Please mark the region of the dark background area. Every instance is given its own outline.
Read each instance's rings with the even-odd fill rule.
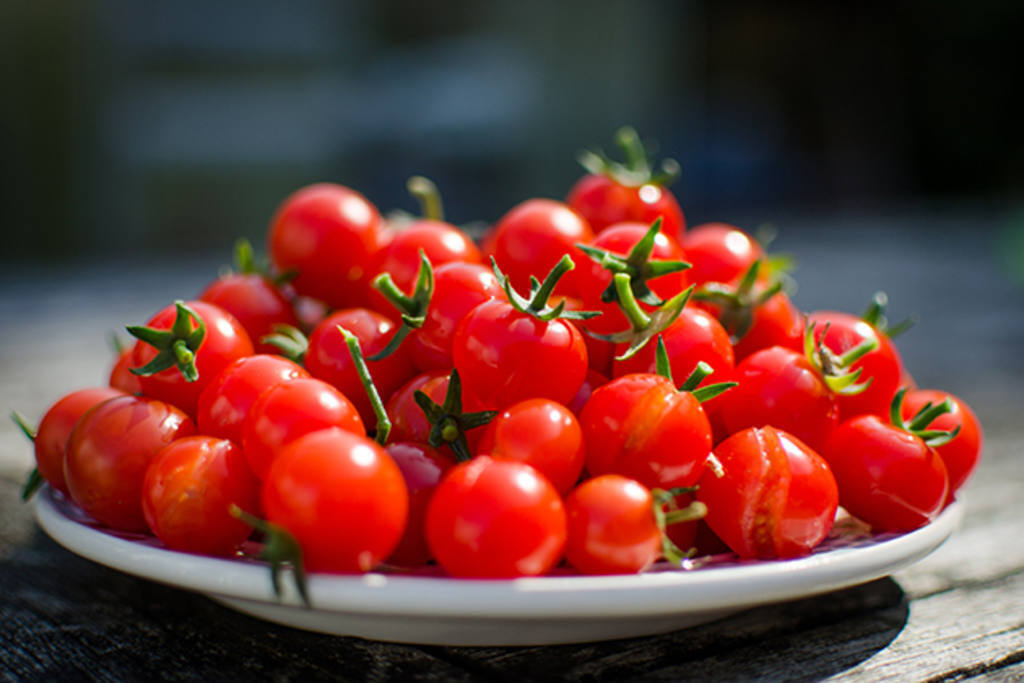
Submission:
[[[991,0],[850,4],[591,1],[488,3],[336,2],[326,0],[135,3],[125,0],[8,0],[0,5],[0,204],[3,214],[3,259],[40,261],[158,250],[227,250],[237,234],[260,241],[273,209],[290,191],[315,180],[334,180],[361,190],[383,209],[414,208],[403,183],[414,172],[433,176],[444,193],[449,216],[457,222],[491,221],[529,195],[562,197],[581,172],[573,157],[583,146],[610,146],[613,130],[628,122],[683,165],[683,178],[673,187],[692,223],[725,219],[749,228],[797,213],[885,212],[909,207],[965,206],[1012,217],[1024,185],[1024,110],[1023,3]]]

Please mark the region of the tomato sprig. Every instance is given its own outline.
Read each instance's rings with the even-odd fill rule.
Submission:
[[[529,298],[523,297],[513,287],[508,277],[501,270],[493,256],[491,259],[492,269],[507,297],[510,305],[518,312],[529,315],[545,323],[556,319],[569,320],[587,320],[601,314],[597,311],[566,310],[566,302],[564,297],[553,307],[548,304],[557,283],[566,273],[574,269],[575,265],[570,255],[565,253],[541,283],[535,276],[530,276],[530,291]]]
[[[692,294],[694,301],[708,302],[720,309],[718,318],[733,339],[734,343],[746,335],[754,323],[754,311],[783,290],[783,284],[781,280],[776,279],[763,289],[754,289],[765,261],[758,259],[752,263],[735,286],[719,282],[706,282]]]
[[[23,486],[20,494],[22,501],[28,502],[45,481],[45,479],[39,471],[38,467],[34,467],[28,476]],[[35,443],[38,434],[38,430],[30,426],[25,418],[16,411],[11,411],[11,418],[12,420],[29,441]]]
[[[657,171],[652,167],[647,151],[636,130],[630,126],[624,126],[616,131],[614,138],[616,144],[622,152],[625,159],[624,163],[611,160],[601,149],[581,151],[576,159],[590,174],[607,176],[624,187],[638,187],[648,184],[666,186],[676,181],[681,173],[681,167],[675,159],[667,158],[662,160]]]
[[[391,430],[392,424],[379,393],[373,381],[360,347],[358,338],[348,330],[339,325],[338,330],[342,334],[352,359],[355,370],[365,391],[376,418],[375,440],[382,446],[386,444]]]
[[[665,560],[675,565],[683,566],[686,561],[692,558],[695,552],[694,548],[683,551],[672,541],[667,532],[667,527],[672,524],[696,521],[705,517],[707,513],[707,506],[702,502],[694,500],[685,507],[680,508],[677,501],[678,496],[695,493],[698,489],[698,485],[689,487],[676,487],[669,489],[652,488],[651,493],[653,500],[653,510],[657,526],[661,536],[661,553]]]
[[[459,462],[463,462],[472,458],[465,432],[471,429],[484,426],[491,422],[499,411],[489,410],[465,413],[462,404],[462,386],[458,371],[453,369],[450,376],[443,403],[439,404],[421,390],[415,390],[414,399],[424,413],[431,425],[428,441],[429,445],[439,448],[445,445],[449,446]]]
[[[195,311],[181,300],[176,300],[174,304],[176,311],[176,316],[170,330],[159,330],[143,326],[127,326],[127,331],[133,336],[157,349],[157,355],[142,367],[130,369],[132,373],[141,376],[150,376],[176,366],[187,382],[194,382],[198,380],[199,374],[195,364],[195,355],[206,336],[206,324]],[[190,320],[195,323],[197,329],[193,330]]]
[[[634,294],[631,276],[626,273],[616,273],[613,277],[612,286],[616,289],[618,306],[630,323],[630,328],[616,333],[605,335],[588,331],[587,333],[596,338],[615,343],[629,343],[628,347],[616,360],[627,360],[636,354],[653,338],[670,326],[681,314],[694,289],[692,285],[667,301],[662,302],[651,314],[643,310]]]
[[[917,316],[912,315],[895,324],[891,324],[886,316],[886,309],[888,305],[888,298],[885,292],[879,291],[874,294],[871,302],[860,317],[876,329],[892,339],[904,333],[917,323]]]
[[[270,563],[271,582],[275,597],[280,600],[282,596],[281,573],[285,566],[291,568],[295,585],[304,604],[308,609],[313,607],[308,593],[307,578],[303,560],[303,554],[301,546],[294,536],[282,527],[257,517],[243,510],[237,504],[232,504],[229,509],[231,515],[251,526],[264,536],[264,545],[255,558]]]
[[[395,352],[410,332],[422,327],[426,320],[428,308],[434,289],[434,277],[432,265],[425,252],[420,249],[420,266],[414,288],[411,296],[405,294],[395,283],[390,273],[382,273],[375,278],[372,284],[400,313],[402,324],[385,347],[367,359],[374,361],[383,359]]]
[[[896,393],[890,406],[889,420],[894,426],[919,438],[927,445],[933,448],[947,444],[959,435],[962,425],[958,424],[953,430],[928,429],[932,422],[941,415],[953,412],[953,404],[951,399],[947,397],[944,401],[934,404],[930,401],[924,404],[908,421],[903,418],[902,411],[902,405],[907,391],[907,387],[901,387]]]
[[[867,339],[853,348],[841,354],[834,353],[823,343],[829,327],[828,322],[824,325],[822,334],[815,339],[814,331],[816,324],[812,322],[806,326],[804,338],[804,354],[821,376],[830,391],[837,395],[850,396],[863,392],[872,383],[873,377],[863,382],[858,381],[863,373],[862,367],[852,371],[851,366],[862,357],[879,346],[876,339]]]

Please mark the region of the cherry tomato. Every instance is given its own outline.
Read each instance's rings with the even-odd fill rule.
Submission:
[[[198,378],[190,382],[177,367],[171,367],[155,374],[139,377],[143,395],[173,404],[194,417],[197,412],[199,396],[205,388],[223,368],[238,358],[253,355],[254,348],[248,335],[235,318],[219,307],[202,301],[190,301],[185,304],[205,323],[206,333],[195,355],[194,362]],[[178,316],[178,310],[174,304],[161,310],[145,325],[150,329],[165,331],[170,330]],[[154,359],[159,352],[153,346],[140,340],[135,345],[131,353],[134,368],[141,368]],[[191,330],[195,330],[198,326],[195,321],[190,319]]]
[[[767,426],[746,429],[731,436],[716,447],[714,453],[721,464],[724,475],[719,478],[712,470],[706,470],[700,480],[696,498],[707,506],[706,524],[741,558],[781,559],[807,554],[825,538],[832,527],[839,499],[835,478],[825,460],[796,437],[782,430]]]
[[[753,238],[743,231],[731,225],[723,223],[707,223],[689,229],[681,240],[682,248],[691,267],[686,273],[692,283],[699,285],[709,282],[730,283],[739,279],[755,261],[765,258],[764,250]]]
[[[304,364],[310,374],[333,385],[347,397],[357,409],[365,424],[375,424],[375,414],[358,375],[347,344],[338,326],[343,327],[357,337],[364,357],[371,356],[384,348],[399,328],[394,322],[377,312],[362,307],[334,312],[323,320],[310,335]],[[366,363],[372,379],[383,401],[387,401],[391,394],[416,374],[408,348],[404,343],[391,355],[376,361],[367,359]]]
[[[672,375],[681,382],[687,378],[699,362],[703,361],[713,368],[712,382],[725,381],[734,367],[733,347],[725,330],[716,319],[704,311],[686,306],[675,321],[660,333],[665,343],[670,362]],[[654,373],[656,366],[656,345],[649,343],[627,360],[613,360],[613,378],[636,373]],[[629,346],[624,343],[617,346],[617,352],[620,356]]]
[[[164,447],[156,454],[146,470],[142,490],[142,509],[149,528],[169,549],[211,555],[230,555],[252,534],[249,526],[231,516],[228,508],[233,504],[253,513],[260,509],[260,483],[247,464],[240,447],[228,440],[205,436],[191,436],[176,440]]]
[[[564,254],[568,254],[577,265],[589,260],[575,245],[592,241],[595,235],[586,220],[575,211],[561,202],[548,199],[530,199],[516,206],[503,216],[494,228],[493,255],[499,267],[508,277],[513,287],[522,292],[529,291],[531,276],[541,277],[552,269]],[[581,268],[571,272],[559,282],[556,292],[563,295],[578,296],[580,288],[578,280],[583,277]]]
[[[109,375],[108,385],[113,388],[127,394],[142,394],[142,389],[141,383],[139,377],[130,371],[133,366],[132,355],[133,349],[130,347],[119,352]]]
[[[951,500],[956,491],[963,485],[978,465],[981,455],[984,439],[982,429],[977,417],[965,401],[949,393],[937,390],[922,389],[907,391],[902,406],[902,416],[908,420],[927,404],[937,405],[949,398],[952,408],[950,412],[940,415],[931,422],[929,429],[952,431],[959,425],[960,430],[956,437],[948,443],[933,447],[940,456],[946,468],[949,480],[949,490],[948,499]]]
[[[937,516],[947,498],[949,479],[941,457],[919,437],[882,420],[877,415],[860,415],[844,422],[835,430],[822,451],[835,475],[839,488],[840,502],[849,513],[867,523],[876,531],[908,531],[925,525]]]
[[[52,405],[40,421],[34,441],[34,447],[37,470],[52,488],[68,495],[68,489],[64,476],[64,465],[70,434],[77,423],[86,412],[95,406],[109,399],[124,395],[123,391],[113,388],[102,387],[78,390],[64,396]]]
[[[572,323],[561,319],[544,321],[517,310],[504,297],[484,302],[472,310],[460,324],[453,341],[453,358],[467,390],[489,408],[499,409],[529,398],[547,398],[563,404],[570,403],[585,379],[588,365],[586,347],[580,332]]]
[[[274,326],[279,324],[298,326],[298,321],[291,304],[269,278],[259,273],[232,273],[221,277],[208,285],[198,299],[218,306],[235,317],[248,334],[257,352],[264,353],[273,353],[277,349],[260,341],[264,337],[272,333]]]
[[[654,512],[654,500],[649,489],[634,480],[614,474],[606,474],[589,479],[578,486],[566,497],[565,506],[568,523],[566,559],[576,569],[585,574],[617,574],[642,572],[661,556],[662,536]]]
[[[478,452],[499,459],[515,460],[529,464],[541,472],[562,495],[568,493],[580,478],[584,462],[584,448],[583,435],[576,417],[566,406],[547,399],[538,398],[519,402],[501,411],[488,425],[479,444]]]
[[[665,489],[692,486],[700,477],[711,450],[712,438],[709,422],[699,402],[690,392],[678,391],[671,380],[656,374],[638,373],[616,378],[594,391],[581,413],[580,421],[586,444],[586,469],[592,476],[614,473],[634,479],[648,487]]]
[[[195,431],[195,424],[183,411],[173,405],[145,397],[119,396],[97,404],[83,415],[70,434],[64,468],[65,481],[72,499],[91,517],[112,528],[125,531],[144,531],[148,529],[142,510],[143,481],[147,467],[161,448],[177,439],[192,435]]]
[[[417,367],[424,372],[436,370],[448,371],[453,367],[452,350],[453,337],[459,323],[471,310],[485,301],[505,295],[492,271],[483,265],[468,263],[449,263],[439,266],[434,272],[435,283],[424,323],[409,339],[410,351]]]
[[[394,441],[407,441],[427,444],[430,436],[432,424],[415,399],[416,392],[421,391],[437,404],[442,405],[445,401],[450,381],[449,374],[434,371],[418,375],[392,394],[386,405],[386,411],[392,423],[390,439]],[[462,413],[470,413],[484,410],[484,405],[462,388]],[[484,432],[484,428],[475,428],[465,431],[468,449],[472,455],[478,452],[478,444]],[[440,449],[447,456],[456,456],[448,445]]]
[[[409,496],[409,513],[405,531],[398,545],[387,560],[389,564],[405,567],[413,567],[425,564],[432,559],[425,535],[425,521],[427,508],[437,484],[445,473],[454,466],[455,461],[427,444],[404,441],[386,444],[385,449],[395,462],[403,476]]]
[[[247,461],[254,472],[262,479],[266,479],[271,464],[285,447],[300,437],[315,431],[335,427],[359,435],[365,435],[364,425],[354,405],[339,391],[325,382],[311,378],[299,378],[278,383],[265,390],[252,405],[242,425],[242,443]]]
[[[561,499],[554,487],[535,469],[524,463],[480,456],[451,468],[439,484],[427,509],[426,530],[428,544],[436,560],[449,575],[456,577],[487,578],[508,578],[544,575],[561,559],[566,540],[566,515]]]
[[[663,220],[661,231],[665,234],[674,237],[683,235],[686,229],[686,222],[682,209],[673,194],[665,187],[652,183],[647,183],[636,186],[627,186],[604,174],[588,174],[579,180],[570,191],[566,200],[569,206],[580,213],[591,225],[595,232],[600,233],[612,225],[625,222],[637,222],[649,225],[660,216]]]
[[[408,514],[409,498],[401,471],[389,455],[373,440],[336,428],[330,428],[308,434],[290,443],[273,463],[264,482],[262,501],[267,520],[284,528],[294,536],[302,549],[305,568],[313,572],[357,573],[370,571],[392,553],[402,537]]]
[[[299,294],[322,300],[333,308],[364,307],[368,303],[370,279],[379,271],[374,265],[384,237],[377,208],[358,192],[344,186],[327,183],[319,183],[302,188],[287,198],[278,209],[270,224],[268,239],[270,259],[280,272],[298,271],[291,284]]]
[[[797,437],[813,449],[820,451],[838,424],[839,410],[835,394],[829,389],[820,373],[803,354],[781,347],[772,347],[752,354],[737,365],[730,378],[739,384],[714,400],[711,406],[713,423],[724,431],[715,435],[719,439],[750,427],[763,427],[769,425]]]
[[[752,322],[749,328],[734,344],[736,363],[757,351],[774,346],[779,346],[796,351],[801,351],[805,326],[805,318],[784,292],[779,292],[754,308],[752,314]]]
[[[235,360],[221,371],[206,387],[199,398],[197,421],[199,431],[206,435],[229,439],[238,444],[242,444],[242,426],[255,401],[263,391],[280,382],[309,377],[309,373],[295,363],[280,356],[257,354]]]

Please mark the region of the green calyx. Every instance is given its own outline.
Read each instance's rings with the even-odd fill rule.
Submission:
[[[260,342],[275,347],[281,355],[301,365],[304,361],[308,348],[309,340],[303,332],[294,326],[283,324],[273,325],[273,333],[260,338]]]
[[[656,238],[662,224],[662,218],[658,217],[652,224],[644,236],[630,251],[625,257],[620,256],[603,249],[583,244],[575,245],[594,261],[614,275],[625,274],[629,276],[629,283],[635,299],[655,307],[663,303],[648,287],[648,280],[690,268],[690,264],[684,261],[650,260]],[[620,297],[613,281],[602,293],[601,300],[607,303],[618,301]]]
[[[627,350],[615,358],[619,360],[625,360],[633,356],[653,338],[672,324],[682,312],[694,289],[692,285],[672,298],[665,301],[653,311],[649,313],[643,310],[632,291],[630,276],[624,273],[614,274],[612,283],[617,292],[617,304],[629,322],[630,329],[607,335],[588,332],[593,337],[614,343],[629,343]]]
[[[879,346],[876,339],[867,339],[857,346],[840,355],[834,353],[823,343],[830,326],[826,323],[821,333],[816,340],[814,332],[816,323],[809,323],[806,328],[804,338],[804,348],[805,356],[820,373],[826,384],[833,393],[846,396],[855,395],[865,391],[874,378],[869,378],[863,382],[858,382],[864,369],[859,368],[851,372],[851,366],[862,357]]]
[[[916,324],[917,316],[911,316],[895,324],[890,324],[885,314],[888,303],[887,295],[880,291],[875,293],[870,303],[861,316],[862,319],[876,329],[892,339],[904,333]]]
[[[20,495],[23,502],[30,500],[42,485],[46,481],[39,472],[37,468],[33,468],[22,487]],[[16,411],[11,411],[11,419],[29,441],[34,443],[38,434],[38,430],[31,427],[25,418]]]
[[[725,382],[699,387],[704,380],[714,372],[713,368],[707,363],[703,361],[699,361],[687,379],[678,387],[678,391],[691,393],[698,402],[703,403],[737,385],[737,382]],[[664,377],[674,384],[670,361],[663,338],[659,334],[656,352],[656,374]]]
[[[576,267],[569,254],[565,254],[555,265],[542,282],[531,276],[530,297],[526,298],[516,292],[506,275],[500,270],[495,259],[491,257],[492,269],[499,283],[504,290],[510,304],[518,311],[543,321],[550,321],[555,319],[584,320],[600,315],[599,311],[571,311],[565,309],[565,300],[560,301],[555,307],[548,306],[548,302],[559,280],[568,272]]]
[[[417,175],[409,178],[406,186],[408,191],[420,204],[422,217],[429,220],[440,221],[444,220],[443,206],[440,193],[435,183],[426,177]]]
[[[131,373],[142,376],[149,376],[176,366],[188,382],[195,382],[199,376],[195,363],[195,355],[205,338],[206,326],[201,318],[181,300],[177,300],[174,304],[177,310],[176,319],[169,330],[159,330],[142,326],[127,326],[127,331],[133,336],[157,349],[158,353],[150,362],[139,368],[130,368]],[[192,329],[193,322],[197,327]]]
[[[428,443],[437,449],[445,445],[449,446],[459,462],[464,462],[472,458],[465,435],[468,430],[486,425],[497,415],[497,411],[483,411],[463,413],[461,382],[457,369],[453,369],[450,376],[444,402],[439,405],[425,393],[419,390],[414,393],[414,398],[431,425]]]
[[[283,566],[291,566],[296,587],[306,607],[313,608],[309,597],[301,547],[295,537],[282,527],[256,517],[243,510],[235,504],[231,504],[229,510],[231,515],[259,531],[265,536],[264,549],[257,555],[257,559],[266,561],[270,564],[272,586],[275,596],[280,600],[282,596],[282,590],[280,576]]]
[[[939,404],[927,403],[907,422],[902,418],[902,406],[907,388],[902,386],[895,395],[890,405],[890,420],[893,425],[918,437],[926,444],[932,447],[940,446],[950,442],[960,433],[961,425],[952,430],[944,430],[928,429],[929,425],[939,416],[951,412],[953,408],[952,401],[948,398]]]
[[[625,126],[616,131],[614,138],[624,157],[624,162],[613,161],[601,150],[584,150],[577,157],[579,163],[591,174],[607,176],[619,184],[628,187],[638,187],[648,184],[666,186],[678,180],[681,170],[676,160],[665,158],[656,171],[651,165],[648,152],[634,128]]]
[[[651,490],[654,501],[653,510],[657,525],[661,533],[662,554],[665,559],[674,565],[685,567],[686,561],[693,557],[696,551],[694,547],[684,552],[674,543],[669,538],[666,532],[667,526],[672,524],[699,520],[705,516],[707,512],[706,505],[699,501],[694,501],[684,508],[679,508],[676,498],[681,495],[696,492],[697,486],[666,489],[655,488]]]
[[[748,268],[737,285],[732,287],[725,283],[709,282],[702,285],[693,295],[694,300],[706,302],[715,306],[719,310],[718,317],[719,321],[730,335],[734,344],[749,331],[753,324],[755,310],[784,289],[781,280],[776,280],[764,289],[756,287],[758,275],[765,264],[759,259]]]
[[[250,241],[245,238],[239,238],[234,244],[233,260],[234,268],[226,267],[221,269],[221,276],[225,277],[235,273],[242,274],[252,274],[261,276],[276,286],[282,285],[292,280],[298,275],[298,271],[293,270],[274,276],[272,272],[269,261],[265,259],[257,259],[255,251]]]
[[[358,338],[339,324],[337,328],[342,335],[346,343],[356,371],[376,417],[376,424],[375,439],[382,446],[386,444],[392,425],[381,398],[369,372],[368,367],[361,351]]]
[[[429,305],[434,289],[434,278],[432,266],[425,252],[420,249],[420,265],[412,296],[408,296],[397,287],[389,273],[383,273],[377,276],[372,285],[400,312],[402,325],[384,348],[374,355],[368,357],[369,360],[376,361],[383,359],[395,352],[410,332],[421,327],[425,322]]]

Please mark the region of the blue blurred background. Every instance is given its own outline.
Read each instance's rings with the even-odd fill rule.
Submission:
[[[1024,62],[1017,47],[1024,30],[1024,3],[987,0],[887,3],[638,2],[629,0],[412,3],[393,0],[359,3],[324,0],[254,1],[5,0],[0,6],[0,128],[4,258],[48,261],[151,250],[213,249],[225,255],[238,234],[261,243],[269,217],[282,198],[301,185],[320,180],[340,181],[365,193],[383,209],[415,207],[404,191],[404,179],[417,172],[436,179],[454,222],[493,221],[514,204],[533,195],[562,197],[581,172],[573,157],[582,146],[610,146],[613,130],[628,122],[683,165],[683,178],[673,187],[692,223],[724,219],[747,227],[796,213],[887,211],[926,205],[1005,213],[1011,223],[1024,185],[1024,135],[1020,122],[1024,93]]]

